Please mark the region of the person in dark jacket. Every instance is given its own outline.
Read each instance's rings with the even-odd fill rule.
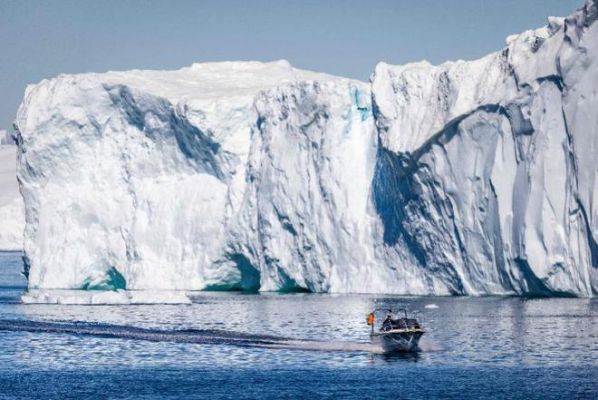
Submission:
[[[392,318],[391,314],[388,314],[382,324],[382,330],[387,331],[392,329],[393,327],[392,322]]]

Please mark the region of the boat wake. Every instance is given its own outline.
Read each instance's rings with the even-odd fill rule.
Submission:
[[[64,334],[133,340],[141,340],[157,342],[192,343],[198,344],[225,345],[244,347],[314,351],[347,352],[366,352],[381,353],[381,349],[370,343],[343,341],[322,341],[306,339],[299,339],[268,335],[260,335],[221,330],[181,329],[174,329],[170,330],[86,322],[58,322],[23,320],[0,320],[0,331]]]
[[[443,351],[445,350],[443,346],[429,336],[423,336],[419,343],[419,348],[424,352],[436,352]]]

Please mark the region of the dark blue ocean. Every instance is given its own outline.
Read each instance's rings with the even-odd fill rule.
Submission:
[[[591,299],[531,299],[508,297],[454,298],[356,295],[197,293],[190,305],[67,306],[59,305],[23,305],[19,299],[27,284],[21,274],[20,253],[0,253],[0,398],[86,399],[221,398],[233,399],[302,398],[474,399],[485,398],[520,399],[598,399],[598,301]],[[390,307],[405,306],[418,313],[427,331],[422,340],[420,354],[386,356],[370,345],[365,316],[375,304]]]

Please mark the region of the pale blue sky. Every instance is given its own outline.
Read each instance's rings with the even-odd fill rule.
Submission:
[[[26,85],[62,73],[133,69],[175,69],[196,62],[228,60],[268,60],[286,59],[297,67],[367,80],[377,61],[384,61],[397,64],[426,59],[434,63],[452,59],[473,59],[501,48],[507,35],[544,25],[548,15],[566,16],[583,4],[583,0],[477,0],[445,1],[417,0],[274,1],[270,0],[240,1],[227,0],[205,1],[81,1],[24,1],[0,0],[0,128],[8,128],[12,123]]]

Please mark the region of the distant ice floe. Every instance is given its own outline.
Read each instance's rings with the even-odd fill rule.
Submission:
[[[0,251],[14,251],[23,249],[23,235],[25,224],[25,215],[23,201],[19,189],[16,177],[17,149],[13,142],[8,140],[9,136],[6,131],[0,130]]]
[[[142,291],[126,290],[107,291],[103,290],[96,291],[92,290],[47,290],[31,289],[21,297],[22,302],[26,304],[49,304],[92,305],[117,304],[190,304],[191,300],[187,296],[184,291],[169,291],[147,290]]]

